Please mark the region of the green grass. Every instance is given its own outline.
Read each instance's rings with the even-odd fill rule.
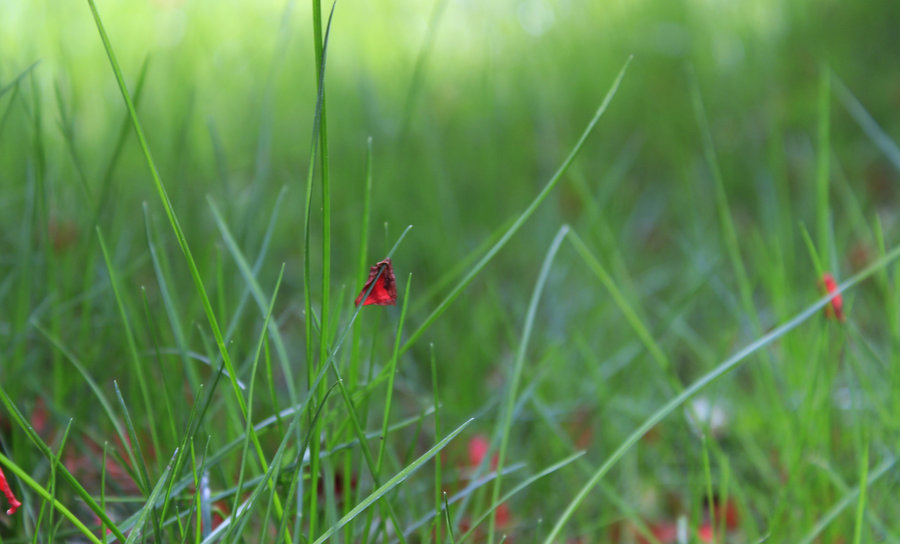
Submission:
[[[426,2],[369,4],[152,2],[126,8],[103,0],[60,4],[41,1],[0,6],[0,169],[1,243],[0,464],[22,506],[13,516],[0,513],[0,542],[667,542],[662,529],[682,523],[692,543],[708,528],[719,542],[897,542],[900,534],[895,474],[900,423],[900,245],[895,184],[900,180],[894,35],[899,8],[810,2],[716,5],[705,3]],[[396,308],[352,305],[373,262],[392,258],[400,296]],[[819,280],[826,271],[838,280],[846,321],[828,320]],[[737,518],[709,517],[709,504],[727,506]]]

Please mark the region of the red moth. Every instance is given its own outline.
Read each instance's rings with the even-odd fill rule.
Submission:
[[[396,282],[390,258],[387,258],[371,267],[369,273],[369,277],[355,301],[355,305],[359,306],[361,301],[371,286],[373,287],[361,305],[379,305],[383,306],[396,304],[397,298]],[[378,280],[376,284],[375,280],[377,276]]]
[[[845,316],[843,312],[843,303],[841,294],[836,294],[831,300],[829,305],[825,307],[826,317],[833,317],[841,322],[845,322]],[[837,292],[837,284],[833,276],[829,273],[824,273],[821,283],[827,294],[831,294]]]

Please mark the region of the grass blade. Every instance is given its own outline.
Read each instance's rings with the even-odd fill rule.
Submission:
[[[502,484],[502,470],[505,462],[517,393],[523,370],[528,346],[537,312],[537,307],[556,255],[569,230],[568,225],[563,225],[558,231],[550,245],[543,262],[528,306],[522,335],[517,352],[508,386],[504,416],[500,430],[500,443],[496,470],[498,474],[494,482],[491,498],[493,504],[499,504],[500,489]],[[488,532],[488,542],[493,542],[496,525],[496,516],[491,516]]]
[[[590,121],[566,159],[544,187],[530,204],[515,220],[506,232],[468,272],[445,298],[410,336],[401,348],[401,353],[405,353],[438,318],[504,246],[521,227],[534,213],[561,179],[584,145],[602,115],[615,95],[633,57],[629,57],[617,76],[593,117]]]
[[[9,91],[16,87],[17,84],[35,68],[40,64],[41,60],[35,61],[24,70],[17,75],[13,80],[1,88],[0,89],[0,98]]]
[[[228,250],[237,265],[249,291],[257,304],[261,314],[265,315],[267,305],[266,298],[256,278],[256,272],[251,268],[236,242],[211,196],[207,196],[207,201],[216,224]],[[275,345],[275,349],[281,363],[281,368],[284,375],[289,397],[293,403],[297,397],[290,360],[279,329],[276,322],[268,321],[268,332]]]
[[[175,461],[178,456],[178,451],[176,450],[149,496],[147,501],[141,509],[136,523],[124,544],[134,544],[142,537],[141,530],[150,515],[151,511],[155,511],[157,500],[166,488],[166,484],[172,474],[172,468]]]
[[[854,536],[853,544],[860,544],[862,540],[862,531],[864,523],[864,517],[866,510],[866,494],[868,485],[869,445],[867,440],[864,449],[864,453],[860,462],[860,474],[859,495],[856,514]]]
[[[153,402],[144,372],[145,365],[141,361],[131,324],[128,315],[116,271],[112,264],[100,227],[96,226],[95,228],[109,277],[110,284],[116,301],[132,364],[132,371],[138,383],[139,389],[143,402],[152,444],[154,451],[160,452],[160,445],[154,413]]]
[[[321,544],[327,541],[332,535],[337,533],[344,525],[355,518],[375,502],[405,480],[422,465],[439,452],[466,427],[474,420],[470,418],[412,463],[404,468],[393,477],[380,486],[358,504],[346,515],[341,518],[336,525],[332,526],[315,540],[314,544]]]
[[[501,497],[493,500],[491,506],[480,516],[473,521],[469,529],[456,540],[460,542],[473,535],[476,528],[492,513],[501,505],[526,488],[536,481],[561,469],[582,457],[586,453],[583,451],[579,451],[553,464],[528,478],[513,488]]]
[[[834,76],[836,94],[850,114],[876,146],[881,150],[898,171],[900,171],[900,148],[871,116],[862,104],[842,81]]]
[[[830,219],[829,193],[830,153],[830,139],[829,135],[830,121],[830,71],[824,64],[820,69],[817,139],[816,176],[816,233],[822,260],[831,269],[829,227]]]
[[[810,544],[815,541],[819,535],[841,512],[852,504],[859,496],[862,488],[858,486],[848,491],[825,515],[824,514],[806,536],[802,539],[798,541],[798,544]],[[877,467],[872,472],[867,479],[859,485],[869,487],[892,468],[896,463],[896,459],[892,457],[886,459]]]

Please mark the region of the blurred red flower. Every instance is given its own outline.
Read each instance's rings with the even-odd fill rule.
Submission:
[[[479,434],[472,437],[467,444],[468,462],[468,466],[462,468],[464,473],[470,473],[481,465],[490,450],[490,443],[488,438],[483,435]],[[513,519],[511,511],[507,503],[501,503],[494,511],[495,523],[496,527],[501,530],[511,527]],[[463,518],[460,523],[460,530],[464,532],[468,531],[471,527],[469,518]],[[491,470],[497,470],[499,459],[496,453],[491,456]],[[484,535],[479,527],[475,533],[475,539],[483,538]],[[512,542],[512,539],[507,534],[506,542]]]
[[[10,507],[7,511],[7,515],[13,515],[22,504],[15,496],[10,487],[5,475],[0,468],[0,490],[6,497]]]
[[[835,318],[841,322],[845,322],[845,316],[843,312],[843,305],[842,296],[839,294],[835,294],[832,298],[830,303],[825,309],[826,317],[831,318]],[[837,284],[833,276],[829,273],[825,273],[822,278],[821,283],[827,294],[837,293]]]

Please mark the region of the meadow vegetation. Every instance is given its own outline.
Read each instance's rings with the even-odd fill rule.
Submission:
[[[896,455],[900,437],[900,247],[896,185],[900,180],[900,73],[896,68],[900,2],[798,2],[461,0],[312,3],[185,0],[56,2],[9,0],[0,5],[0,308],[0,461],[14,512],[0,516],[1,542],[839,542],[900,542]],[[396,277],[397,306],[354,306],[373,264],[390,257]]]

